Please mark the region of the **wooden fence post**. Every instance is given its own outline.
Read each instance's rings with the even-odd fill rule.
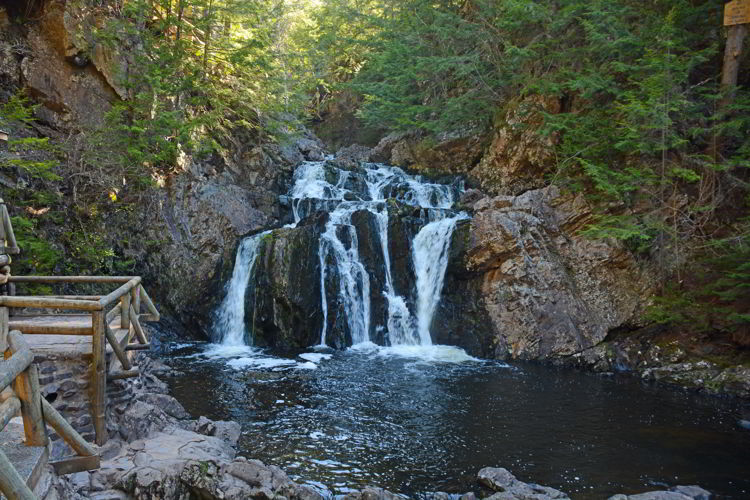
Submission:
[[[107,441],[106,418],[106,374],[107,370],[106,353],[105,322],[105,311],[94,311],[92,314],[92,328],[93,326],[92,345],[91,383],[92,395],[91,401],[92,417],[94,425],[97,445],[104,445]]]
[[[129,314],[131,301],[131,297],[130,293],[125,293],[121,298],[121,328],[129,330],[130,326],[130,321]]]
[[[4,353],[8,347],[7,339],[9,331],[9,311],[7,307],[0,307],[0,354]]]
[[[26,446],[46,446],[47,438],[42,412],[41,396],[37,368],[32,362],[14,381],[14,390],[21,403],[21,412],[24,424],[25,442]],[[19,331],[12,331],[7,338],[11,351],[15,353],[24,350],[30,350]]]
[[[142,285],[139,284],[138,286],[134,287],[130,294],[132,294],[131,301],[134,310],[136,315],[140,315],[140,303],[141,291]]]

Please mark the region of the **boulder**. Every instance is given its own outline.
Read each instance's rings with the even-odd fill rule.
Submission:
[[[666,490],[661,490],[632,495],[628,495],[620,494],[610,497],[609,500],[709,500],[712,495],[710,492],[698,486],[676,486]]]
[[[531,483],[525,483],[519,480],[512,474],[507,469],[487,467],[479,471],[478,476],[478,482],[496,493],[486,498],[496,500],[551,500],[555,499],[566,500],[570,498],[564,493],[556,489]]]
[[[367,147],[355,144],[341,148],[337,152],[335,157],[332,161],[336,167],[346,170],[352,170],[358,168],[363,163],[369,161],[371,154],[371,149]]]
[[[341,500],[404,500],[408,497],[390,492],[390,491],[375,487],[367,487],[359,491],[353,492],[343,496]]]
[[[240,438],[241,432],[241,427],[239,423],[232,421],[213,421],[201,415],[195,422],[193,429],[194,431],[204,435],[217,437],[231,446],[235,446]]]

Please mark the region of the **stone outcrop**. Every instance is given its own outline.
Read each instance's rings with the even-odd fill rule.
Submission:
[[[734,358],[725,359],[720,355],[714,355],[708,359],[694,352],[680,339],[661,338],[663,328],[656,326],[612,336],[594,347],[560,360],[563,364],[586,368],[599,372],[629,371],[634,373],[644,380],[675,385],[714,394],[725,393],[745,398],[750,398],[750,367],[736,363]]]
[[[515,196],[485,197],[469,203],[474,193],[468,193],[467,207],[475,213],[471,222],[460,225],[454,235],[452,247],[452,260],[446,279],[444,299],[436,318],[437,324],[447,325],[436,340],[449,340],[477,354],[501,358],[542,359],[571,355],[595,346],[604,340],[610,330],[625,325],[636,325],[652,286],[649,275],[627,250],[615,241],[590,240],[577,233],[591,219],[591,211],[581,196],[566,195],[554,186]],[[475,329],[464,340],[460,324],[445,320],[453,317],[472,318],[477,328],[486,321],[483,333]]]
[[[384,137],[370,153],[368,160],[401,166],[428,175],[464,175],[469,184],[493,195],[518,195],[528,190],[541,188],[548,184],[546,176],[555,165],[554,147],[557,140],[557,135],[541,136],[538,132],[543,120],[543,113],[555,114],[560,112],[561,104],[559,99],[530,96],[508,102],[491,135],[473,130],[461,130],[430,136],[416,132],[392,133]]]
[[[216,500],[283,497],[299,500],[323,500],[319,492],[292,482],[284,472],[277,468],[257,461],[235,456],[235,446],[240,436],[240,425],[234,422],[210,420],[204,417],[192,421],[183,407],[172,397],[166,393],[166,386],[155,377],[155,373],[166,373],[169,369],[160,363],[142,356],[139,363],[142,371],[137,383],[127,386],[128,398],[119,400],[116,410],[109,415],[110,440],[100,449],[101,467],[97,470],[58,477],[48,470],[36,488],[37,495],[44,500],[70,499],[125,500],[180,500],[186,498],[198,498]]]
[[[59,128],[77,127],[83,124],[94,126],[100,124],[104,113],[115,101],[124,96],[123,83],[118,80],[127,72],[127,60],[113,49],[94,44],[92,32],[103,22],[107,13],[103,10],[87,8],[86,2],[78,0],[52,0],[45,3],[37,22],[29,25],[25,40],[17,46],[24,48],[16,54],[20,64],[20,82],[32,96],[45,105],[37,111],[45,121]]]
[[[374,162],[385,163],[407,168],[425,175],[438,176],[464,174],[468,173],[472,167],[478,164],[484,152],[487,140],[484,134],[471,130],[462,130],[457,132],[441,134],[435,137],[428,137],[418,133],[393,133],[386,136],[372,149],[367,159]]]
[[[676,486],[666,490],[661,490],[653,491],[632,495],[618,494],[610,497],[608,500],[709,500],[712,495],[710,492],[697,486]]]
[[[554,114],[560,112],[560,101],[556,98],[545,98],[538,96],[531,96],[508,104],[500,126],[496,128],[492,139],[478,164],[468,172],[468,176],[478,187],[491,194],[518,195],[528,190],[540,188],[548,184],[547,173],[555,164],[555,135],[541,136],[538,132],[543,120],[543,113]]]

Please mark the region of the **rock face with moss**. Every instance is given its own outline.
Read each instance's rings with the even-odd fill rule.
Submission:
[[[245,310],[253,312],[246,315],[247,330],[255,333],[255,342],[260,345],[268,345],[284,348],[302,348],[318,343],[323,316],[320,306],[320,262],[318,254],[318,235],[326,218],[318,218],[298,227],[278,229],[263,237],[255,268],[254,277],[247,291]]]

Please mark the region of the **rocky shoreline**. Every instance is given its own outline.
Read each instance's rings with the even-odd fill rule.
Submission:
[[[281,468],[236,455],[235,446],[241,434],[240,424],[230,421],[213,421],[203,417],[193,420],[179,402],[168,394],[167,386],[157,376],[178,375],[171,368],[142,354],[139,361],[142,368],[140,383],[132,386],[132,399],[116,412],[116,419],[108,424],[112,437],[100,450],[102,462],[99,470],[56,477],[50,469],[35,488],[39,498],[46,500],[186,500],[190,499],[213,500],[266,499],[323,500],[334,498],[342,500],[401,500],[409,497],[375,487],[368,487],[342,496],[321,488],[295,483]],[[550,487],[521,481],[506,469],[487,467],[478,472],[475,490],[461,495],[438,492],[422,492],[416,497],[434,500],[546,500],[571,498],[565,493]],[[706,500],[712,495],[698,486],[677,486],[667,490],[655,491],[634,495],[615,495],[609,500]]]

